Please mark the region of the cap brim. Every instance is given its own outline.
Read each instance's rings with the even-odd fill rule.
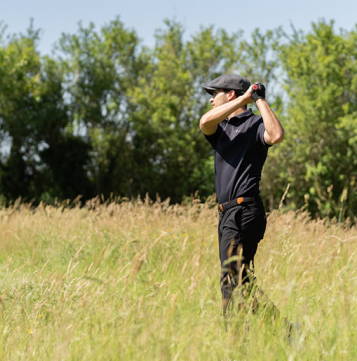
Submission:
[[[215,88],[205,86],[203,87],[208,94],[213,95],[214,91],[218,90],[219,89]]]

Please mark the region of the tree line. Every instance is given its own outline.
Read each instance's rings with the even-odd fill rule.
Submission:
[[[202,89],[202,85],[221,74],[235,72],[246,76],[253,82],[258,81],[266,84],[268,100],[287,132],[284,142],[270,149],[261,184],[262,197],[268,209],[278,208],[283,192],[290,186],[283,205],[295,209],[308,209],[313,216],[326,217],[353,218],[357,213],[356,183],[357,109],[357,30],[335,30],[333,22],[322,21],[313,23],[309,32],[293,30],[288,34],[279,28],[263,32],[258,29],[248,36],[241,31],[231,34],[224,30],[206,26],[186,41],[183,26],[175,21],[165,21],[161,30],[157,31],[155,47],[142,45],[135,30],[127,29],[119,17],[97,30],[93,24],[87,27],[80,26],[75,34],[63,34],[51,55],[41,56],[37,48],[42,34],[31,25],[26,34],[8,34],[4,25],[0,27],[0,191],[3,202],[10,202],[20,197],[27,201],[52,203],[56,200],[73,199],[80,195],[83,201],[102,194],[104,198],[115,196],[131,198],[148,194],[152,198],[170,198],[172,202],[179,202],[192,194],[198,194],[203,199],[214,193],[214,171],[212,150],[199,130],[198,123],[201,115],[210,108],[209,97]]]

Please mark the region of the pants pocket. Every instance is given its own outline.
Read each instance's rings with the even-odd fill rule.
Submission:
[[[240,230],[240,234],[241,242],[254,242],[259,243],[264,236],[266,228],[266,216],[264,207],[253,205],[251,206],[242,207],[242,212],[236,215],[236,220],[237,226]]]

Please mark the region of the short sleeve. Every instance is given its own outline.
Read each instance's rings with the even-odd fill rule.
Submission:
[[[205,133],[204,135],[206,139],[211,145],[214,148],[212,149],[216,149],[218,140],[220,135],[222,131],[222,128],[220,124],[219,124],[215,133],[211,135],[207,135]]]
[[[266,143],[264,139],[265,126],[264,125],[262,118],[261,118],[258,124],[257,133],[257,141],[262,145],[266,147],[271,147],[272,145]]]

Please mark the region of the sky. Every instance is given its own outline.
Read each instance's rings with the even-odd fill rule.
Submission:
[[[342,28],[348,30],[356,29],[357,19],[357,0],[301,0],[297,1],[281,0],[258,0],[246,1],[232,0],[228,1],[210,0],[132,0],[128,1],[120,0],[102,0],[98,1],[90,0],[0,0],[0,19],[7,27],[7,34],[25,32],[30,23],[30,18],[34,19],[34,27],[41,30],[41,40],[39,44],[39,49],[42,55],[51,53],[53,46],[58,40],[62,33],[76,33],[79,20],[85,27],[92,21],[97,29],[119,16],[126,28],[135,30],[144,45],[151,47],[155,44],[155,30],[165,28],[163,20],[166,18],[180,22],[185,27],[185,38],[188,39],[199,31],[201,26],[207,27],[212,25],[216,28],[225,28],[230,34],[242,29],[247,37],[257,27],[263,30],[273,29],[281,25],[287,32],[291,31],[291,23],[297,29],[301,29],[306,32],[311,29],[311,23],[322,19],[335,21],[335,30]]]

